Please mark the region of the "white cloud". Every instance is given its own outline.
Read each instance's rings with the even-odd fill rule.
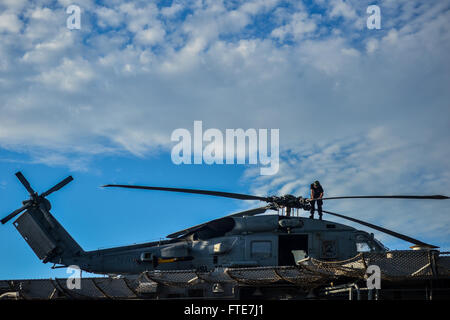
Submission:
[[[103,7],[99,7],[96,11],[96,15],[97,15],[99,19],[98,25],[103,28],[106,27],[117,27],[122,23],[124,18],[121,14],[121,13],[116,10],[110,9],[112,8]]]
[[[15,14],[6,12],[1,14],[0,15],[0,32],[5,32],[16,33],[20,32],[21,29],[23,25],[21,20]]]
[[[154,45],[164,40],[165,32],[165,31],[161,26],[157,26],[152,28],[140,30],[136,33],[136,38],[137,42],[146,45]]]
[[[304,64],[308,65],[312,65],[317,69],[329,75],[336,75],[341,71],[345,70],[361,60],[353,58],[358,58],[360,54],[355,48],[348,47],[347,42],[344,38],[338,37],[333,38],[322,40],[309,40],[305,41],[305,45],[300,48],[299,53],[299,57]]]
[[[270,10],[276,6],[279,2],[279,0],[254,0],[252,1],[245,1],[240,10],[241,10],[246,13],[252,14],[253,15]]]
[[[64,59],[60,65],[50,70],[43,72],[34,78],[34,80],[39,82],[45,86],[52,87],[62,90],[72,92],[80,90],[84,86],[96,76],[86,60],[76,60]]]
[[[2,3],[1,1],[0,6],[8,8],[6,9],[13,12],[19,12],[23,9],[27,2],[27,0],[2,0]]]
[[[159,11],[157,7],[154,3],[148,3],[145,5],[141,6],[137,3],[128,2],[120,5],[116,10],[119,9],[121,14],[125,15],[126,19],[126,26],[129,31],[135,33],[145,28],[145,26],[150,26],[155,23],[159,23],[156,17]]]
[[[315,21],[309,17],[307,13],[303,12],[296,12],[290,16],[288,24],[282,26],[272,30],[271,34],[274,38],[278,38],[281,41],[290,36],[291,36],[297,41],[302,39],[305,34],[311,33],[316,31],[317,25]]]
[[[383,41],[391,45],[395,45],[398,41],[398,35],[399,37],[397,30],[393,29],[392,28],[384,38],[383,36]]]
[[[73,33],[67,30],[63,30],[54,37],[47,41],[38,42],[34,47],[24,53],[22,57],[22,60],[27,63],[31,63],[39,65],[46,65],[51,64],[66,52],[66,50],[70,50],[74,42],[74,38]]]
[[[335,18],[339,17],[343,17],[346,19],[354,19],[358,16],[357,15],[355,10],[349,2],[344,0],[331,0],[330,3],[331,10],[329,12],[330,17]]]
[[[33,8],[31,11],[31,17],[32,19],[41,20],[47,21],[54,18],[54,11],[46,7],[42,8],[38,7],[37,8]]]
[[[165,15],[164,16],[172,18],[178,13],[184,9],[182,5],[180,3],[176,3],[174,1],[170,7],[165,7],[161,9],[161,14]]]
[[[1,34],[0,56],[1,84],[7,86],[0,89],[0,145],[10,148],[42,148],[61,154],[72,148],[88,153],[96,148],[110,152],[128,152],[142,156],[161,147],[170,148],[170,133],[176,128],[190,128],[195,120],[202,120],[206,128],[279,128],[281,148],[286,151],[303,144],[295,153],[321,163],[314,173],[336,175],[336,191],[347,191],[344,176],[355,176],[358,182],[394,173],[399,167],[406,177],[406,169],[423,175],[448,181],[445,145],[450,126],[448,114],[449,52],[450,47],[448,14],[441,5],[409,5],[405,2],[383,9],[383,30],[352,30],[356,20],[365,18],[365,2],[333,1],[333,6],[313,15],[306,4],[285,4],[277,7],[277,1],[248,2],[233,4],[214,1],[185,3],[177,2],[164,9],[145,2],[112,3],[107,7],[83,2],[83,30],[67,31],[64,7],[52,8],[38,4],[19,10],[25,18]],[[272,177],[267,185],[285,190],[307,184],[311,176],[300,177],[299,182],[288,179],[286,172],[294,171],[296,161],[281,163],[280,176]],[[407,149],[417,141],[426,146],[427,158],[419,157],[417,151],[402,157],[402,147],[391,149],[398,144]],[[385,142],[368,149],[361,142],[352,147],[352,139],[361,136]],[[351,149],[345,160],[355,167],[343,167],[333,155],[342,154]],[[425,170],[421,162],[433,160],[435,170]],[[392,167],[379,165],[387,159],[397,165]],[[357,165],[362,160],[373,166]]]
[[[377,39],[369,39],[366,43],[366,52],[370,54],[374,52],[378,48],[379,44],[379,43]]]

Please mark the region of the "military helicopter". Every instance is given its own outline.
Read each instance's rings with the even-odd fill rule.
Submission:
[[[30,199],[23,202],[23,206],[1,220],[2,225],[20,214],[13,224],[38,257],[44,263],[53,262],[53,268],[63,268],[74,265],[85,271],[101,274],[139,274],[144,271],[167,270],[193,270],[206,271],[221,267],[247,267],[295,265],[298,260],[310,256],[321,260],[334,261],[349,259],[357,254],[359,245],[364,245],[374,252],[383,252],[388,249],[371,234],[348,226],[330,221],[291,216],[291,210],[310,210],[310,199],[288,195],[267,197],[218,191],[127,185],[106,185],[102,187],[108,188],[112,187],[198,194],[244,200],[260,200],[268,205],[235,213],[175,232],[167,236],[167,240],[89,251],[84,251],[54,217],[50,212],[52,206],[46,197],[68,184],[74,179],[69,176],[48,190],[40,194],[35,191],[21,172],[17,172],[16,176],[30,194]],[[438,247],[390,230],[350,217],[324,210],[328,214],[352,221],[414,244],[414,249],[434,249]],[[450,198],[442,195],[426,196],[396,195],[392,196],[350,196],[321,198],[327,200],[365,198],[426,199],[442,200]],[[262,214],[269,210],[277,211],[281,209],[285,210],[286,215],[272,214]]]

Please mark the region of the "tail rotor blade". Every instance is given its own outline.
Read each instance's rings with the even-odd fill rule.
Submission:
[[[437,248],[436,246],[425,243],[418,240],[402,234],[396,232],[376,225],[357,219],[343,215],[328,211],[323,210],[323,212],[348,220],[352,221],[357,223],[379,231],[400,239],[414,244],[422,247]]]
[[[14,211],[0,221],[2,224],[6,224],[10,220],[19,214],[23,211],[33,206],[39,206],[44,213],[45,214],[44,210],[48,211],[50,209],[46,209],[46,206],[49,206],[49,202],[44,198],[47,196],[56,191],[60,189],[73,180],[72,175],[66,178],[39,196],[37,194],[33,189],[30,184],[20,171],[15,174],[20,181],[31,195],[30,199],[23,202],[23,206],[20,208]]]
[[[45,197],[56,191],[57,191],[66,185],[73,180],[73,177],[71,176],[69,176],[57,184],[56,185],[45,192],[41,194],[41,197]]]
[[[35,192],[32,188],[30,184],[20,171],[15,174],[20,181],[24,186],[30,194],[31,195],[35,194]]]
[[[17,215],[21,213],[23,211],[27,209],[31,206],[31,204],[27,204],[22,207],[14,211],[10,214],[1,220],[2,225],[3,224],[7,224],[6,223]]]

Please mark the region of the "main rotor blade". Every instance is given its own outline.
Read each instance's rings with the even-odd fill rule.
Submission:
[[[31,195],[35,194],[35,192],[32,188],[30,184],[20,171],[19,171],[16,173],[15,174],[20,181],[24,186],[30,194]]]
[[[314,200],[325,200],[346,199],[382,199],[386,198],[389,199],[422,199],[441,200],[450,199],[450,197],[441,195],[419,195],[421,196],[413,195],[384,195],[380,196],[347,196],[331,197],[327,197],[319,199],[311,199]]]
[[[238,217],[249,216],[253,216],[259,214],[265,213],[267,210],[271,209],[270,206],[263,206],[265,207],[260,207],[243,211],[231,214],[225,217]]]
[[[323,210],[323,212],[339,217],[344,219],[349,220],[368,227],[379,231],[400,239],[417,245],[432,248],[438,248],[437,246],[431,245],[410,237],[396,232],[376,225],[360,220],[332,212]]]
[[[125,185],[121,185],[109,184],[102,187],[117,187],[135,189],[154,190],[163,191],[176,192],[196,194],[201,194],[206,195],[223,197],[244,200],[252,200],[269,201],[269,199],[265,197],[256,196],[236,193],[232,193],[226,192],[205,190],[191,189],[177,188],[155,187],[147,186]]]
[[[10,220],[23,211],[27,209],[31,206],[31,204],[27,204],[14,211],[10,214],[1,220],[1,223],[4,224],[5,224]]]
[[[262,213],[263,213],[269,209],[271,209],[267,207],[261,207],[253,209],[252,209],[235,213],[231,214],[227,216],[209,221],[189,228],[184,229],[168,235],[165,237],[170,238],[175,238],[179,236],[188,234],[193,232],[208,224],[213,222],[217,222],[225,218],[235,217],[250,216],[256,215]]]
[[[45,197],[56,191],[60,189],[66,185],[73,180],[73,177],[71,176],[69,176],[57,184],[56,185],[45,192],[41,194],[41,197]]]

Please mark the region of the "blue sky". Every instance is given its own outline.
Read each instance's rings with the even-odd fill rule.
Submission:
[[[101,190],[99,186],[108,183],[130,183],[210,189],[264,195],[289,193],[307,196],[309,183],[317,179],[323,183],[327,195],[372,194],[450,194],[450,174],[448,141],[450,124],[449,97],[450,1],[389,0],[379,1],[340,0],[292,1],[267,0],[253,1],[96,1],[4,0],[0,2],[0,200],[3,216],[20,206],[27,194],[13,174],[20,169],[37,190],[43,191],[70,174],[76,179],[63,189],[51,195],[53,213],[85,250],[155,240],[172,232],[254,205],[235,200],[126,190]],[[195,120],[202,120],[204,128],[231,129],[280,129],[280,168],[276,175],[262,176],[257,165],[174,165],[171,160],[171,133],[178,128],[192,129]],[[328,209],[387,227],[450,250],[449,204],[444,201],[359,201],[329,202]],[[0,278],[26,278],[65,276],[64,270],[52,270],[37,259],[10,222],[0,231]],[[68,30],[66,9],[71,3],[81,7],[81,30]],[[367,7],[374,4],[381,8],[381,30],[367,30]],[[406,249],[408,244],[375,232],[376,236],[392,249]]]

